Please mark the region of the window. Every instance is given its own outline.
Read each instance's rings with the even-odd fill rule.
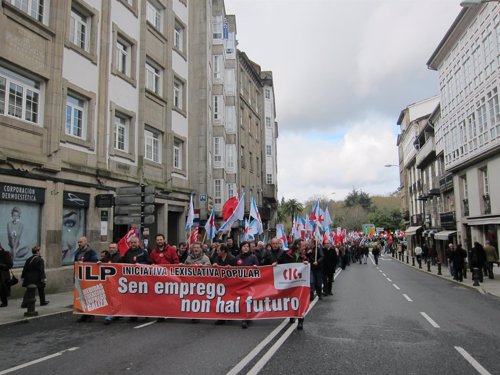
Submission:
[[[184,52],[184,27],[178,22],[176,22],[174,28],[174,47],[181,52]]]
[[[240,151],[241,168],[246,168],[245,155],[245,151],[244,146],[241,146]]]
[[[234,144],[227,144],[226,147],[226,169],[228,173],[235,173],[236,171],[236,145]]]
[[[65,133],[70,136],[77,137],[82,139],[86,139],[86,101],[69,93],[67,96],[66,109],[66,118]]]
[[[10,3],[15,7],[19,9],[33,18],[38,21],[48,25],[48,16],[49,6],[46,0],[11,0]]]
[[[266,155],[268,156],[272,156],[272,145],[266,145]]]
[[[251,173],[253,173],[253,153],[251,152],[249,152],[249,168]]]
[[[266,126],[267,128],[271,128],[271,119],[270,117],[266,117],[265,122],[266,120]]]
[[[265,91],[265,97],[266,99],[270,99],[270,89],[266,88]]]
[[[212,27],[213,27],[213,39],[222,39],[223,35],[223,25],[222,16],[215,16],[214,19]]]
[[[273,178],[272,174],[268,174],[270,173],[266,174],[266,184],[272,184],[273,182]]]
[[[224,109],[223,96],[221,95],[214,95],[213,98],[213,119],[218,121],[222,120]]]
[[[89,44],[90,18],[84,15],[80,12],[74,8],[71,9],[70,24],[70,36],[69,38],[71,43],[84,50],[89,52]]]
[[[173,150],[173,167],[177,169],[182,169],[183,167],[182,162],[183,146],[183,142],[179,140],[175,139],[174,141]]]
[[[162,29],[163,14],[163,10],[159,3],[155,1],[149,0],[148,0],[146,6],[146,16],[147,22],[149,22],[153,27],[159,31],[163,30]]]
[[[131,51],[131,47],[126,41],[122,40],[117,40],[116,45],[117,66],[117,70],[121,73],[129,77],[131,73],[131,57],[130,55]]]
[[[121,115],[115,114],[114,122],[113,145],[114,149],[125,152],[128,152],[129,136],[129,119]]]
[[[161,96],[162,79],[163,73],[161,69],[155,64],[149,61],[145,64],[145,79],[146,89],[151,91]]]
[[[222,137],[214,137],[214,145],[213,143],[214,149],[214,168],[222,168],[223,166],[224,150],[225,149],[224,140]]]
[[[183,104],[184,86],[183,82],[182,82],[178,79],[174,79],[174,98],[173,102],[174,106],[175,107],[179,109],[183,109]]]
[[[227,95],[235,95],[236,93],[236,88],[235,69],[231,68],[225,68],[225,75],[224,82],[225,90]]]
[[[224,121],[226,131],[228,134],[237,132],[236,131],[236,110],[235,106],[225,106],[225,123]]]
[[[257,176],[260,176],[260,168],[261,170],[260,162],[260,158],[258,157],[256,157],[256,168]]]
[[[228,183],[227,186],[227,197],[232,197],[236,195],[236,184],[234,183]]]
[[[41,87],[41,83],[19,74],[13,72],[4,68],[0,67],[0,114],[16,118],[36,124],[41,126],[41,114],[43,93]]]
[[[215,210],[217,211],[221,211],[222,207],[223,197],[222,190],[222,186],[223,180],[221,179],[214,179],[214,200]]]
[[[144,154],[145,159],[158,163],[161,163],[161,144],[160,133],[156,132],[145,130],[144,136],[145,140],[145,156]]]
[[[483,194],[484,195],[489,195],[489,185],[488,174],[488,170],[486,166],[485,168],[480,170],[482,175]]]
[[[220,80],[222,77],[222,65],[223,58],[222,60],[222,55],[214,55],[213,58],[213,76],[214,80]]]

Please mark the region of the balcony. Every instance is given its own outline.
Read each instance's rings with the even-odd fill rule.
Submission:
[[[435,146],[434,137],[429,137],[426,141],[425,143],[420,149],[416,156],[416,164],[417,168],[421,168],[422,164],[427,164],[433,158],[435,158]]]
[[[450,173],[447,174],[439,179],[439,187],[441,192],[443,192],[454,189],[453,188],[453,175]]]
[[[276,200],[277,194],[277,189],[275,184],[264,184],[263,187],[263,198],[266,199],[272,199]]]
[[[271,210],[269,207],[265,206],[259,206],[258,209],[262,220],[267,221],[271,219]]]
[[[441,226],[446,229],[454,229],[456,226],[456,222],[455,211],[449,211],[451,212],[446,212],[440,213],[440,216]]]
[[[403,220],[408,221],[409,221],[410,217],[410,213],[409,210],[406,210],[402,212],[402,216]]]

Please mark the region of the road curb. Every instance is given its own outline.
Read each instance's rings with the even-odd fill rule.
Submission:
[[[24,324],[29,323],[32,321],[39,320],[43,318],[55,316],[62,316],[66,314],[72,313],[72,308],[68,308],[68,309],[58,311],[51,313],[40,315],[33,317],[25,317],[18,319],[2,323],[0,323],[0,328],[3,328],[11,326]]]

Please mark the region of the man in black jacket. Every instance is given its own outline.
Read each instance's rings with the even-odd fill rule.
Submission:
[[[32,249],[32,256],[26,260],[22,272],[21,277],[23,280],[22,286],[26,288],[28,285],[33,284],[37,286],[40,302],[41,307],[42,306],[46,305],[50,302],[46,300],[45,295],[45,290],[46,281],[45,268],[44,261],[40,254],[40,247],[35,245]]]
[[[338,260],[336,249],[332,247],[329,239],[324,239],[323,244],[323,295],[328,296],[333,295],[332,290],[334,279],[334,274],[337,266]]]

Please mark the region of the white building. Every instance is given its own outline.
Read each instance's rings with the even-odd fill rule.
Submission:
[[[429,68],[438,71],[441,97],[441,114],[440,129],[435,130],[444,141],[444,162],[446,171],[453,174],[457,219],[458,239],[469,249],[474,241],[482,243],[488,238],[498,249],[498,234],[500,222],[500,137],[500,110],[498,96],[500,85],[500,4],[492,2],[462,10],[432,55],[427,64]]]

